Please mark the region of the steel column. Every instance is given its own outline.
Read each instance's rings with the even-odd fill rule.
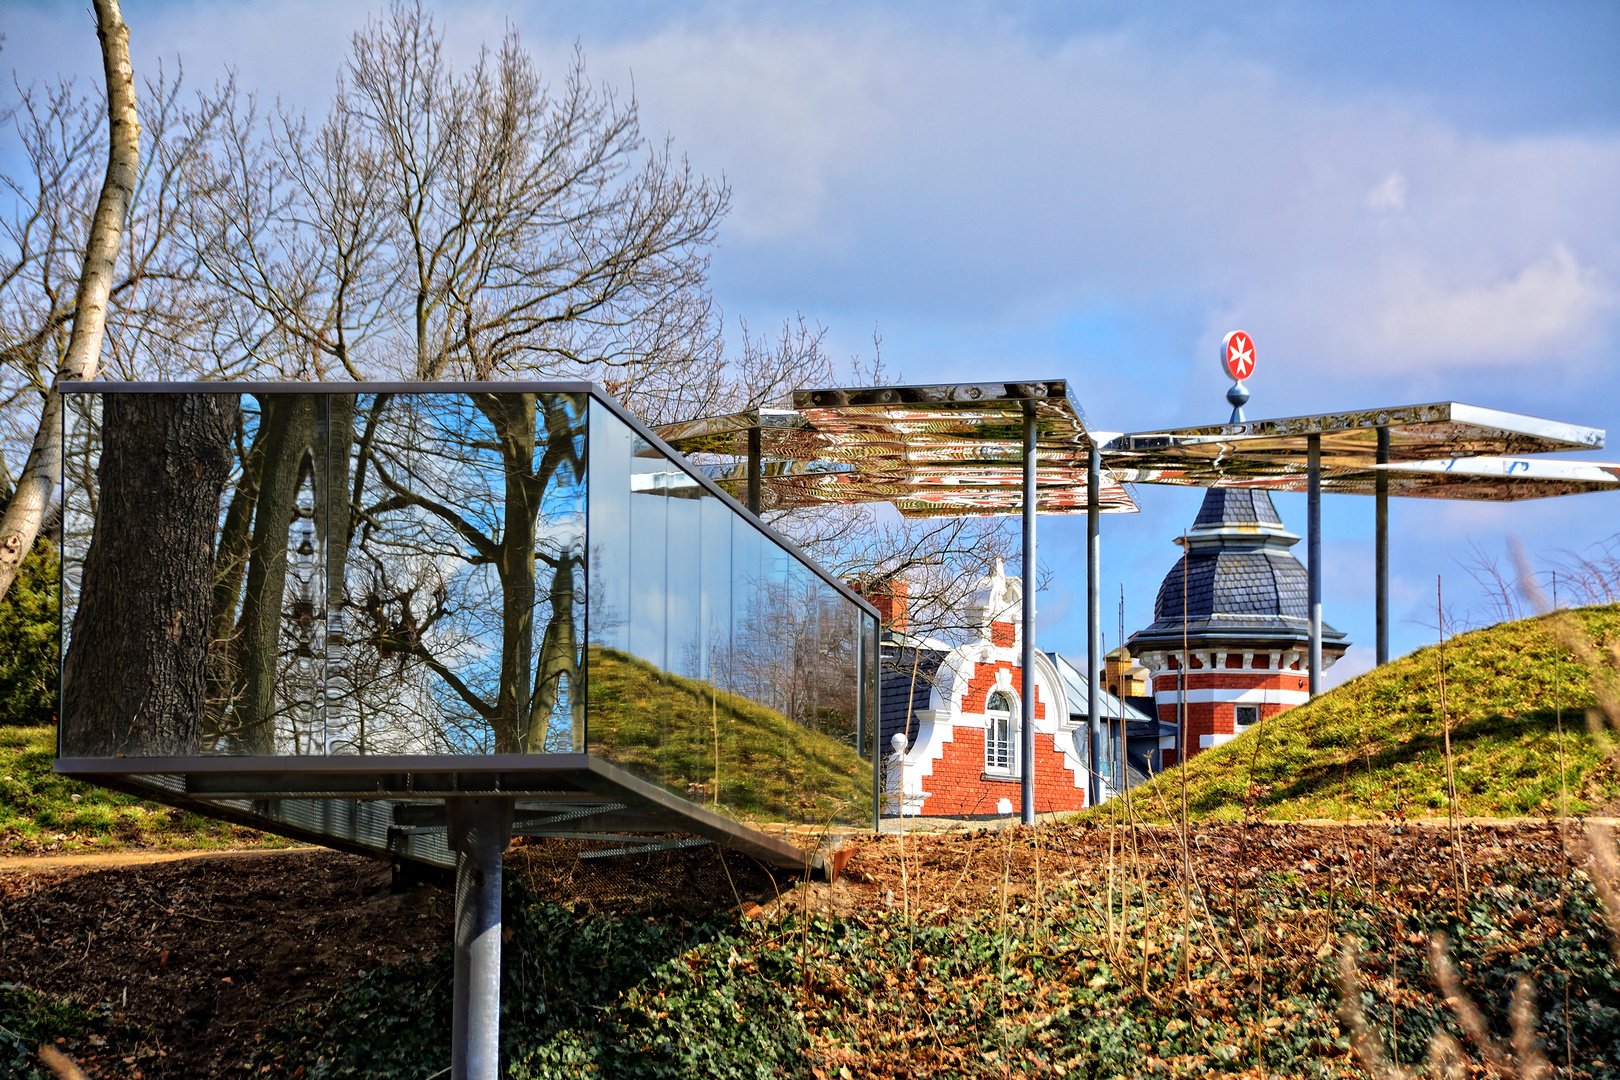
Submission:
[[[1388,607],[1389,567],[1388,536],[1388,475],[1380,470],[1375,478],[1375,523],[1376,663],[1383,666],[1389,659]],[[1377,431],[1377,465],[1387,465],[1389,460],[1390,439],[1388,427],[1379,427]]]
[[[1099,767],[1106,757],[1106,744],[1103,737],[1099,689],[1101,661],[1100,580],[1100,507],[1101,461],[1100,449],[1093,440],[1088,461],[1087,517],[1088,521],[1087,567],[1087,599],[1088,607],[1087,644],[1088,648],[1087,699],[1091,751],[1088,766],[1091,777],[1091,806],[1101,804],[1103,797],[1103,784]]]
[[[499,1072],[502,928],[501,912],[502,856],[510,841],[515,800],[498,797],[466,797],[446,799],[447,841],[456,854],[456,880],[451,1080],[497,1080]]]
[[[762,432],[757,422],[748,431],[747,477],[746,481],[747,509],[756,516],[760,513],[761,505],[762,470]]]
[[[872,759],[872,821],[874,833],[880,833],[884,794],[883,775],[884,754],[881,742],[881,717],[876,715],[874,706],[880,697],[882,659],[879,620],[860,615],[863,627],[870,627],[870,633],[864,628],[860,635],[863,655],[860,670],[860,690],[858,706],[870,740]],[[858,745],[867,746],[864,737]]]
[[[1322,649],[1322,570],[1321,547],[1321,464],[1320,434],[1308,435],[1308,604],[1309,626],[1309,693],[1314,699],[1320,692]]]
[[[1022,651],[1020,736],[1021,818],[1026,825],[1035,823],[1034,775],[1035,771],[1034,736],[1035,661],[1036,525],[1037,497],[1037,432],[1036,415],[1032,404],[1024,403],[1021,585],[1022,589]]]

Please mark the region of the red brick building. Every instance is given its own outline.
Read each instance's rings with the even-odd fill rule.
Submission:
[[[980,581],[976,602],[979,619],[978,635],[960,646],[908,635],[905,586],[897,581],[882,597],[870,595],[890,629],[883,644],[881,687],[881,735],[886,753],[901,748],[889,761],[885,812],[892,814],[963,817],[1006,815],[1019,805],[1023,764],[1019,758],[1022,676],[1022,582],[1006,575],[999,559],[990,575]],[[1034,677],[1035,802],[1038,812],[1073,810],[1086,806],[1087,780],[1084,677],[1056,655],[1037,653]],[[1104,712],[1145,722],[1141,714],[1104,693]]]
[[[1188,757],[1235,737],[1249,725],[1308,701],[1309,614],[1306,570],[1289,550],[1300,538],[1285,529],[1266,491],[1210,488],[1186,540],[1186,552],[1163,581],[1155,603],[1155,622],[1130,637],[1129,652],[1152,672],[1151,687],[1159,720],[1180,724],[1184,697]],[[1323,663],[1328,668],[1349,648],[1343,633],[1323,625]],[[1176,750],[1165,750],[1165,765],[1180,760]]]

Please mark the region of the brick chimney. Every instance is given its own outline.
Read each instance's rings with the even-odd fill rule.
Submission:
[[[896,578],[867,584],[852,582],[851,587],[856,593],[863,596],[878,610],[884,627],[892,632],[903,633],[908,630],[909,585],[905,580]]]

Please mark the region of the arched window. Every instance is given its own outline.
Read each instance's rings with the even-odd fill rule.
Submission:
[[[1011,698],[1007,693],[998,692],[990,696],[986,706],[986,736],[985,769],[987,773],[1010,775],[1014,773],[1016,763],[1013,714],[1014,706]]]

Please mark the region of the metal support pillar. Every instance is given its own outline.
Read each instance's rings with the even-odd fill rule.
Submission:
[[[499,1073],[502,929],[501,913],[502,857],[510,841],[514,810],[514,799],[497,797],[464,797],[446,799],[447,841],[456,854],[456,890],[454,936],[454,973],[451,1080],[497,1080]]]
[[[1032,403],[1024,404],[1023,440],[1022,554],[1021,558],[1022,588],[1022,655],[1020,736],[1021,794],[1021,818],[1024,824],[1033,824],[1035,820],[1034,779],[1035,770],[1034,729],[1036,634],[1035,629],[1037,472],[1037,434],[1036,415]]]
[[[1309,635],[1308,680],[1309,694],[1313,698],[1320,693],[1322,652],[1322,570],[1321,545],[1321,488],[1320,435],[1308,435],[1308,601]]]
[[[1388,605],[1389,592],[1388,511],[1388,475],[1380,470],[1375,478],[1375,524],[1376,664],[1383,665],[1389,661]],[[1386,465],[1389,460],[1390,439],[1388,427],[1379,427],[1377,431],[1377,464]]]
[[[1100,575],[1100,508],[1101,462],[1100,448],[1093,441],[1088,460],[1087,516],[1088,522],[1087,566],[1087,601],[1088,605],[1087,642],[1088,649],[1087,698],[1090,744],[1091,806],[1099,805],[1103,799],[1103,784],[1100,767],[1108,756],[1103,732],[1099,688],[1101,657]]]
[[[758,422],[748,430],[747,485],[747,509],[758,517],[761,507],[762,469],[762,434]]]

